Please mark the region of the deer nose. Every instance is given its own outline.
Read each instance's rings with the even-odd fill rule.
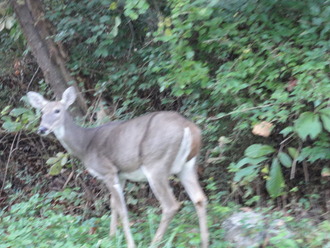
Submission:
[[[38,132],[38,134],[44,135],[44,133],[45,135],[48,129],[45,127],[39,127]]]

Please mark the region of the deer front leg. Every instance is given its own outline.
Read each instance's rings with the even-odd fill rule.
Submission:
[[[111,235],[112,237],[116,235],[117,230],[118,216],[119,214],[116,209],[116,204],[115,197],[113,196],[111,196],[110,204],[111,212],[110,233],[110,237]],[[125,179],[120,178],[120,184],[122,188],[123,191],[125,187]]]
[[[135,243],[130,229],[129,222],[128,213],[125,201],[122,187],[120,183],[120,181],[117,174],[108,173],[104,178],[104,181],[111,193],[111,207],[112,207],[114,211],[112,215],[115,219],[111,219],[111,227],[109,228],[115,228],[116,230],[117,222],[117,216],[119,215],[122,223],[128,248],[136,248]],[[113,230],[110,229],[111,234]]]

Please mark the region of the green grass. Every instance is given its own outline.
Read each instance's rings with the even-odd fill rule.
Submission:
[[[81,215],[64,214],[64,210],[69,207],[56,202],[60,195],[52,193],[43,195],[35,194],[29,200],[12,205],[9,209],[0,211],[0,248],[33,248],[58,248],[117,247],[115,248],[126,247],[125,239],[121,228],[118,229],[116,238],[108,237],[110,216],[108,215],[86,219]],[[293,247],[309,247],[313,248],[320,247],[330,247],[330,222],[325,220],[317,225],[312,225],[310,220],[306,219],[298,222],[293,218],[284,217],[280,212],[269,212],[266,216],[274,219],[282,217],[288,227],[293,230],[294,236],[290,239],[282,240],[280,234],[269,241],[268,247]],[[186,202],[171,224],[161,246],[167,248],[173,247],[180,248],[199,247],[200,240],[197,217],[193,206],[190,202]],[[132,232],[138,248],[148,247],[151,239],[157,228],[160,218],[159,209],[148,207],[140,217],[130,213],[130,219],[132,223]],[[211,203],[208,210],[209,220],[211,247],[223,248],[236,247],[224,241],[224,231],[221,227],[222,221],[234,211],[235,207],[225,207],[215,203]]]
[[[66,206],[58,204],[59,194],[47,194],[43,195],[35,194],[29,200],[12,205],[9,209],[0,211],[0,248],[16,247],[25,248],[46,247],[76,248],[91,247],[126,247],[126,244],[122,229],[119,228],[115,239],[108,236],[109,230],[110,215],[106,215],[96,218],[85,219],[80,215],[64,214]],[[197,217],[191,202],[185,204],[172,222],[161,246],[182,248],[199,246],[200,241]],[[142,217],[130,213],[130,219],[132,223],[132,230],[134,238],[138,247],[148,247],[158,225],[160,219],[159,208],[147,208]],[[221,246],[221,232],[218,225],[214,225],[211,237],[214,241],[213,247],[226,247],[225,245]]]

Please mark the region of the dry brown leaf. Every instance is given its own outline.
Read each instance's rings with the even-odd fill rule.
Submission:
[[[271,133],[273,126],[273,124],[269,122],[265,121],[262,122],[257,124],[253,127],[252,133],[255,135],[266,137],[268,137]]]

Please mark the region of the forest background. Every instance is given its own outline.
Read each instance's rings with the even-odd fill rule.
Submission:
[[[53,137],[41,138],[35,134],[40,113],[35,113],[27,103],[25,95],[30,90],[40,92],[50,99],[61,94],[68,85],[74,85],[81,93],[74,110],[77,121],[85,126],[93,126],[110,120],[129,119],[147,112],[162,110],[178,111],[199,125],[203,131],[203,146],[199,163],[199,173],[203,187],[208,195],[212,245],[216,247],[231,247],[223,239],[221,221],[233,211],[243,206],[256,209],[272,216],[284,216],[295,232],[289,244],[268,243],[273,247],[300,247],[307,242],[310,247],[329,247],[330,179],[330,83],[329,79],[330,27],[330,1],[318,0],[167,0],[143,0],[19,1],[12,0],[0,2],[0,201],[2,220],[0,231],[7,243],[3,247],[32,247],[41,237],[46,240],[56,227],[59,236],[66,234],[60,223],[69,222],[75,227],[70,232],[72,239],[60,247],[80,247],[79,242],[88,244],[92,240],[80,234],[86,232],[92,235],[99,235],[100,244],[114,242],[106,239],[108,213],[108,194],[101,184],[87,174],[74,158],[70,158]],[[147,185],[128,183],[126,196],[130,211],[135,217],[137,239],[143,240],[145,228],[152,230],[153,221],[157,222],[157,210],[146,206],[158,206]],[[183,238],[175,236],[190,225],[177,225],[167,238],[168,247],[187,247],[187,239],[192,248],[200,241],[195,231],[185,233]],[[194,227],[196,220],[192,214],[192,207],[187,203],[175,222],[180,223],[180,218],[189,219]],[[175,193],[181,201],[187,200],[180,185],[174,178],[172,184]],[[49,225],[41,234],[30,235],[35,226]],[[15,233],[24,226],[28,233]],[[120,238],[115,241],[118,247],[124,241]],[[19,246],[17,237],[23,237]],[[307,231],[309,236],[301,235]]]

